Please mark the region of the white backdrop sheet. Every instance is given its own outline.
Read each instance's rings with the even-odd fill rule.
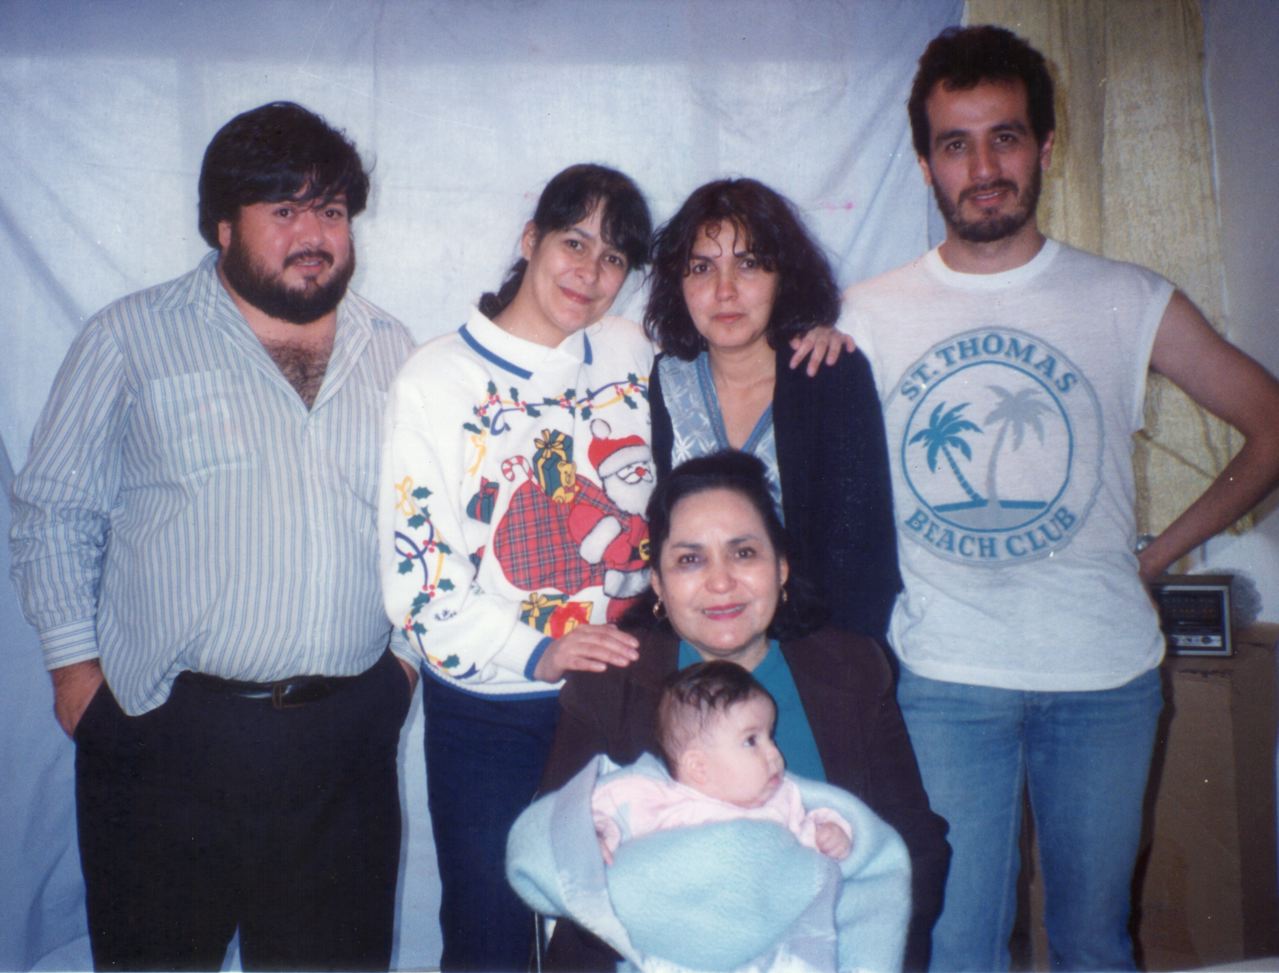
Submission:
[[[118,296],[183,273],[205,252],[195,226],[197,173],[204,148],[217,127],[240,111],[274,99],[298,100],[348,131],[374,168],[371,207],[356,223],[360,262],[355,288],[402,318],[419,339],[456,328],[480,292],[494,287],[513,258],[519,231],[547,177],[572,162],[600,160],[635,177],[661,221],[699,184],[722,175],[754,175],[795,199],[832,256],[841,286],[901,263],[926,248],[931,207],[911,153],[904,104],[915,61],[928,38],[963,14],[962,0],[389,0],[385,2],[0,0],[0,459],[20,468],[32,427],[66,348],[89,314]],[[49,715],[50,689],[8,582],[0,585],[0,703],[6,718],[0,745],[0,969],[85,968],[88,962],[73,822],[72,751]],[[419,706],[402,742],[407,836],[395,965],[428,968],[438,960],[437,889],[426,809]],[[642,284],[633,281],[618,306],[633,316],[642,304]]]

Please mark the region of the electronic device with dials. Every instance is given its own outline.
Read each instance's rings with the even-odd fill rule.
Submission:
[[[1202,656],[1232,656],[1230,593],[1231,575],[1200,575],[1170,575],[1162,577],[1151,585],[1152,593],[1159,610],[1161,624],[1170,654]]]

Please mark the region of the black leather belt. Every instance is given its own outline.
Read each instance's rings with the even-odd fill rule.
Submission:
[[[356,680],[359,677],[302,676],[266,683],[251,682],[225,679],[207,674],[187,671],[180,674],[178,678],[210,691],[251,700],[270,701],[275,709],[293,708],[324,699]]]

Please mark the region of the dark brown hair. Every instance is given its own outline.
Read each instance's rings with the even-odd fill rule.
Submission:
[[[769,346],[776,349],[815,326],[835,323],[840,311],[840,294],[826,256],[807,231],[790,201],[755,179],[716,180],[695,190],[675,215],[657,231],[653,242],[650,293],[644,317],[645,332],[667,353],[690,361],[707,346],[693,324],[683,294],[683,283],[697,236],[703,229],[728,224],[764,268],[778,274],[777,292],[767,331]]]

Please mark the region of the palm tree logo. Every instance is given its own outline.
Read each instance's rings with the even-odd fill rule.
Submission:
[[[952,473],[969,499],[965,502],[937,507],[938,511],[981,508],[987,506],[987,500],[978,493],[964,475],[954,457],[952,450],[958,450],[966,460],[972,460],[972,450],[964,437],[965,433],[982,433],[981,427],[960,415],[969,403],[962,403],[947,411],[945,401],[938,404],[931,413],[927,426],[914,434],[908,441],[910,445],[921,443],[926,449],[927,462],[930,472],[936,472],[939,454],[944,457]]]
[[[988,385],[988,389],[997,400],[980,426],[963,414],[973,403],[964,402],[949,408],[944,400],[931,411],[927,425],[909,438],[908,445],[918,444],[925,450],[929,472],[936,473],[942,458],[966,497],[961,501],[933,505],[933,511],[968,529],[985,530],[1006,530],[1024,523],[1028,511],[1042,511],[1047,505],[1045,500],[1001,497],[998,474],[1001,461],[1022,448],[1030,430],[1042,445],[1045,439],[1044,416],[1054,413],[1052,406],[1044,401],[1041,390],[1032,386],[1012,392],[1002,386]],[[996,422],[998,430],[985,462],[984,494],[977,489],[961,468],[960,461],[973,462],[974,453],[968,437],[983,434]]]
[[[1038,509],[1044,506],[1043,501],[999,500],[997,471],[1000,458],[1005,455],[1004,449],[1010,430],[1012,434],[1012,451],[1016,452],[1022,447],[1027,429],[1033,429],[1040,443],[1044,442],[1045,432],[1041,416],[1054,412],[1052,406],[1042,400],[1040,390],[1032,386],[1025,387],[1014,393],[1000,386],[986,386],[1000,401],[985,417],[985,423],[999,422],[1000,426],[988,461],[986,479],[986,492],[990,503],[996,507],[1027,509]]]

